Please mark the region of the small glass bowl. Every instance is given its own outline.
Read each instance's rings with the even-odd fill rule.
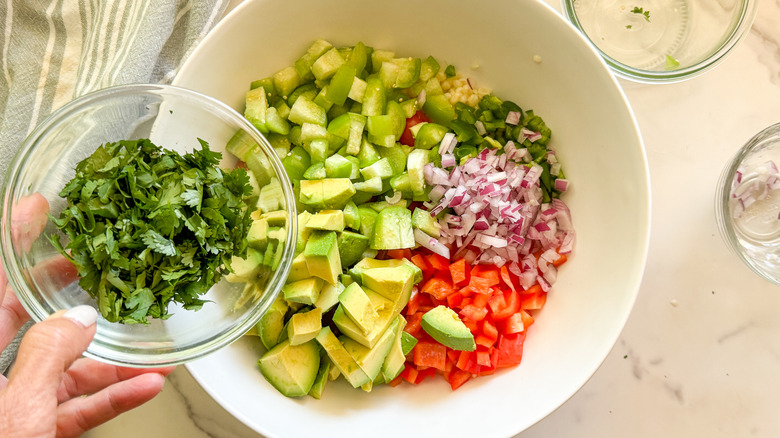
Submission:
[[[625,79],[643,83],[671,83],[686,80],[706,72],[724,59],[749,30],[755,17],[758,0],[730,0],[723,2],[707,0],[562,0],[563,15],[589,39],[615,74]]]
[[[716,218],[720,233],[727,244],[752,270],[773,283],[780,285],[780,169],[780,122],[763,130],[750,139],[735,155],[722,172],[717,186],[715,202]]]
[[[25,141],[9,167],[1,195],[2,221],[0,240],[3,266],[9,281],[26,310],[38,322],[58,311],[82,304],[96,306],[96,302],[79,286],[73,267],[53,246],[46,236],[61,232],[41,214],[34,218],[14,208],[39,193],[47,200],[51,216],[58,217],[66,203],[58,194],[67,182],[74,177],[76,164],[94,152],[98,146],[110,142],[148,138],[156,145],[183,153],[199,148],[198,138],[207,141],[213,151],[223,152],[222,168],[233,168],[237,162],[233,156],[224,152],[228,140],[239,131],[243,131],[255,141],[282,187],[287,218],[296,218],[292,188],[280,160],[266,139],[241,115],[223,103],[199,93],[175,86],[136,84],[103,89],[76,99],[51,114]],[[240,283],[229,283],[224,278],[200,298],[208,300],[199,311],[186,310],[172,302],[168,309],[172,315],[167,320],[151,319],[149,325],[111,323],[99,317],[96,336],[84,355],[111,364],[139,367],[157,367],[182,363],[201,357],[233,342],[255,325],[280,292],[290,269],[296,233],[296,220],[288,220],[286,242],[278,270],[259,287],[263,292],[247,302],[238,301],[245,286]],[[38,236],[36,224],[43,226],[43,232]]]

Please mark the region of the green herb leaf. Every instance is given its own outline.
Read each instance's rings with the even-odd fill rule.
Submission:
[[[101,313],[108,321],[132,324],[148,322],[148,317],[165,319],[169,317],[168,305],[172,300],[187,309],[198,309],[206,302],[198,297],[206,292],[230,270],[228,260],[233,256],[245,256],[247,247],[246,236],[251,220],[244,198],[252,190],[244,169],[223,172],[218,166],[222,154],[210,150],[207,142],[199,140],[201,148],[183,156],[155,145],[146,139],[105,144],[76,166],[76,174],[59,193],[68,203],[58,217],[50,216],[52,222],[69,240],[65,246],[61,244],[59,235],[48,236],[54,247],[74,264],[80,276],[79,285],[96,300]]]
[[[641,7],[635,6],[630,12],[635,14],[639,14],[644,16],[645,20],[650,23],[650,12],[649,10],[645,10]]]

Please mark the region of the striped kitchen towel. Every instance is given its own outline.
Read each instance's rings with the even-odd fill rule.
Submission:
[[[4,176],[11,158],[30,131],[54,110],[78,96],[104,87],[130,83],[169,82],[188,54],[222,16],[229,0],[0,0],[0,123],[0,175]],[[0,357],[0,372],[4,372],[12,361],[19,338]]]

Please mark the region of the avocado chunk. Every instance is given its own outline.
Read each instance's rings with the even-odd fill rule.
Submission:
[[[384,362],[393,345],[393,341],[397,338],[400,322],[396,317],[372,348],[368,348],[361,344],[345,336],[341,336],[340,339],[345,348],[356,362],[372,381],[376,379],[382,368]]]
[[[314,229],[336,231],[343,231],[345,227],[345,222],[343,210],[322,210],[312,215],[307,222],[305,226],[308,228]]]
[[[315,342],[311,341],[298,345],[291,345],[289,341],[283,341],[265,353],[258,361],[258,365],[262,374],[271,385],[284,395],[290,397],[299,397],[307,394],[310,390],[318,373],[320,362],[319,348]]]
[[[379,268],[388,268],[402,266],[407,266],[414,271],[414,283],[417,284],[423,279],[421,270],[409,260],[405,259],[393,259],[379,260],[366,257],[354,265],[349,271],[350,276],[356,281],[362,285],[363,283],[363,272],[370,269]]]
[[[322,312],[320,308],[316,307],[309,311],[296,313],[292,315],[287,327],[289,340],[291,345],[299,345],[314,339],[321,329]]]
[[[406,332],[404,332],[401,337],[402,349],[404,356],[408,355],[412,350],[418,341],[414,336]]]
[[[453,310],[443,305],[439,305],[424,314],[421,323],[423,330],[440,343],[454,350],[469,351],[474,351],[476,347],[473,335],[467,327]]]
[[[247,234],[247,243],[249,247],[261,251],[265,250],[267,243],[269,225],[267,220],[262,218],[253,221]]]
[[[312,276],[309,272],[305,257],[303,253],[301,253],[294,257],[291,266],[290,272],[287,279],[287,283],[291,283],[308,278]]]
[[[396,318],[398,322],[398,329],[394,338],[393,337],[392,345],[382,365],[380,375],[384,382],[389,382],[396,378],[402,371],[405,365],[406,356],[403,352],[402,336],[404,332],[403,330],[407,323],[403,316],[399,315]]]
[[[302,204],[319,209],[340,209],[344,207],[349,200],[357,191],[349,178],[325,178],[314,180],[301,180],[300,185],[300,192],[299,199]]]
[[[313,384],[308,394],[309,395],[318,400],[321,399],[325,386],[329,380],[329,376],[332,365],[330,360],[326,356],[320,359],[320,366],[316,376]]]
[[[365,334],[370,332],[375,324],[378,322],[379,316],[368,296],[357,283],[352,283],[340,294],[338,299],[344,311],[360,330]]]
[[[281,332],[284,328],[284,319],[289,307],[281,294],[279,295],[268,310],[261,318],[257,325],[257,333],[266,349],[270,349],[278,344]]]
[[[414,238],[412,226],[411,212],[406,208],[398,206],[392,206],[384,209],[378,213],[371,236],[370,247],[377,250],[401,249],[414,247],[416,243]]]
[[[262,214],[261,218],[266,220],[269,227],[287,227],[287,212],[283,210],[278,211],[274,211],[268,212]]]
[[[333,284],[325,284],[317,301],[313,304],[324,312],[328,311],[339,303],[338,299],[340,294],[345,290],[345,286],[340,282]]]
[[[335,284],[342,271],[342,266],[338,248],[336,232],[332,231],[317,230],[313,230],[310,236],[303,253],[307,264],[308,269],[311,275],[318,277],[331,284]]]
[[[354,388],[358,388],[366,383],[370,382],[368,375],[363,371],[329,327],[325,326],[315,338],[325,351],[332,362],[339,371]]]
[[[283,286],[282,290],[284,297],[287,301],[298,303],[304,305],[313,305],[318,299],[324,282],[321,278],[311,277],[290,283]]]
[[[296,245],[296,255],[303,252],[304,250],[310,234],[312,230],[306,226],[307,223],[312,214],[307,211],[303,211],[298,214],[298,222]]]
[[[408,303],[415,283],[415,271],[406,264],[395,267],[390,267],[376,268],[365,270],[362,274],[362,281],[364,287],[375,291],[393,302],[397,313]]]
[[[242,258],[235,256],[232,257],[231,262],[232,272],[226,276],[226,279],[231,282],[251,282],[255,280],[262,268],[264,253],[256,250],[253,248],[247,248],[246,258]]]
[[[369,238],[361,234],[348,231],[342,231],[339,235],[337,240],[341,262],[343,267],[351,266],[361,259],[365,250],[369,248]]]
[[[393,302],[368,289],[364,289],[364,291],[371,301],[373,307],[379,315],[378,321],[373,326],[368,333],[363,333],[362,329],[348,316],[341,305],[337,307],[332,318],[333,322],[344,335],[369,348],[373,347],[398,313],[395,309]]]

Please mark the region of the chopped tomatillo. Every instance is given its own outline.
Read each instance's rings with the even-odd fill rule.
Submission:
[[[230,263],[233,255],[246,255],[247,244],[246,235],[251,222],[250,213],[243,199],[252,191],[246,171],[240,168],[227,172],[218,167],[222,155],[209,149],[208,143],[199,139],[201,149],[184,155],[157,146],[147,139],[120,141],[103,145],[76,166],[76,175],[59,193],[68,202],[59,217],[50,216],[51,221],[70,239],[64,247],[60,242],[59,235],[48,236],[54,246],[76,266],[80,277],[79,285],[97,301],[99,312],[110,322],[149,324],[148,317],[166,319],[170,316],[167,307],[171,301],[181,304],[185,309],[198,310],[206,301],[199,298],[232,269]]]

